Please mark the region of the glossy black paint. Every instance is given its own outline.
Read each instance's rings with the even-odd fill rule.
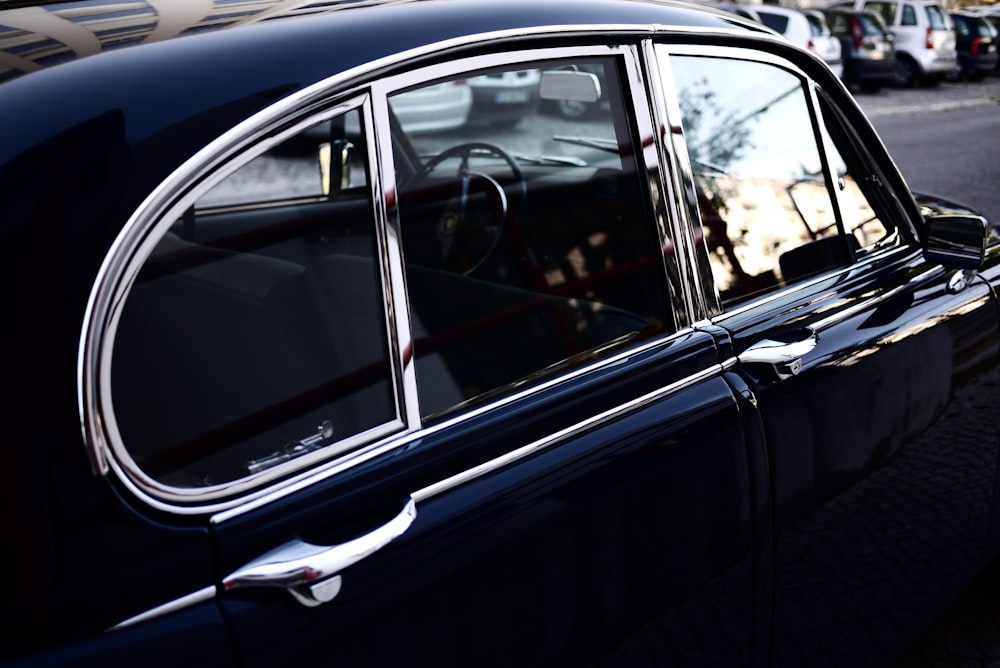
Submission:
[[[567,660],[582,664],[642,641],[654,620],[667,661],[723,665],[801,664],[815,659],[888,661],[996,551],[997,425],[982,403],[990,389],[978,377],[996,364],[1000,254],[993,249],[981,277],[962,293],[947,293],[948,271],[924,263],[915,242],[921,214],[860,111],[839,87],[830,94],[872,150],[901,201],[901,232],[912,247],[816,285],[629,356],[626,360],[427,436],[422,442],[217,525],[150,509],[115,478],[92,475],[80,433],[76,389],[77,349],[86,301],[99,266],[116,235],[144,198],[183,161],[254,112],[316,81],[404,49],[472,33],[564,24],[731,26],[722,16],[633,2],[484,3],[474,0],[338,12],[110,51],[6,80],[0,86],[0,236],[5,250],[0,279],[7,318],[0,334],[7,477],[0,506],[9,538],[1,566],[15,578],[2,607],[6,633],[0,656],[14,665],[281,665],[410,663],[532,665]],[[364,533],[395,515],[412,492],[711,368],[717,373],[426,502],[406,536],[345,573],[344,591],[332,606],[306,610],[281,590],[236,590],[150,622],[107,634],[105,630],[128,617],[220,582],[222,577],[295,535],[328,544]],[[760,369],[719,367],[762,336],[839,314],[799,376],[781,384]],[[821,79],[822,67],[782,46],[768,46]],[[475,46],[426,56],[425,62],[487,48]],[[875,307],[865,305],[870,294],[898,291]],[[976,413],[957,413],[960,401],[971,403]]]

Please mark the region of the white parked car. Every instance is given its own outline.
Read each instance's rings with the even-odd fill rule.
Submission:
[[[755,11],[763,24],[780,33],[793,42],[814,52],[826,62],[839,78],[843,73],[843,63],[840,40],[832,35],[822,14],[818,12],[798,10],[775,6],[754,6]]]
[[[874,12],[881,16],[894,36],[896,63],[895,84],[903,86],[910,86],[920,83],[933,85],[958,69],[956,38],[952,21],[936,0],[847,0],[833,3],[830,7],[845,7]]]

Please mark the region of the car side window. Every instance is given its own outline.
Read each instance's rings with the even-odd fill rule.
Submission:
[[[394,159],[399,190],[399,216],[413,329],[418,392],[423,416],[439,415],[459,405],[513,389],[641,338],[674,331],[673,311],[666,283],[664,245],[649,209],[617,62],[609,57],[531,63],[466,74],[428,86],[417,86],[392,96]],[[448,96],[429,113],[413,102],[443,86]]]
[[[913,5],[905,4],[902,9],[903,9],[901,19],[901,25],[906,26],[916,26],[918,23],[915,9]]]
[[[355,109],[311,128],[251,160],[221,180],[171,224],[143,264],[124,304],[114,344],[111,384],[114,419],[127,452],[146,477],[174,488],[211,488],[272,471],[291,461],[291,467],[349,448],[398,420],[370,188],[361,187],[369,181],[359,111]],[[330,146],[336,146],[337,166],[331,169]]]
[[[888,26],[894,25],[897,11],[900,5],[895,2],[885,2],[877,1],[875,2],[866,2],[864,8],[865,10],[874,12],[880,15]]]
[[[724,306],[732,306],[850,262],[859,243],[844,233],[813,121],[804,80],[792,72],[767,63],[712,57],[675,55],[670,58],[687,149],[694,173],[698,204],[715,280]]]

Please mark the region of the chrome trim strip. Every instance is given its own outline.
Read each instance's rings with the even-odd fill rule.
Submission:
[[[720,324],[732,317],[738,316],[748,311],[778,300],[792,293],[806,289],[819,283],[827,281],[833,275],[851,272],[896,254],[902,255],[902,260],[909,256],[917,256],[921,251],[910,246],[900,246],[875,253],[858,261],[846,268],[835,269],[765,296],[742,304],[736,309],[722,313],[710,320],[714,323]]]
[[[239,505],[217,508],[209,521],[214,525],[219,525],[253,510],[276,501],[391,451],[415,446],[425,438],[464,422],[564,383],[568,383],[602,368],[612,367],[625,363],[630,358],[667,345],[674,339],[693,334],[694,329],[686,329],[666,337],[649,341],[602,360],[571,371],[521,391],[503,397],[421,430],[400,434],[388,441],[373,444],[368,448],[354,451],[341,458],[317,466],[289,479],[285,484],[263,490],[262,494],[244,497]]]
[[[661,81],[650,41],[644,39],[636,56],[644,76],[630,77],[632,101],[638,121],[647,178],[664,260],[668,289],[673,305],[674,317],[688,324],[696,320],[695,298],[692,294],[692,289],[701,294],[701,281],[692,281],[689,254],[690,240],[682,224],[683,218],[676,194],[676,176],[667,139],[667,126],[664,119]],[[648,114],[642,114],[639,110],[646,110]],[[669,248],[673,249],[670,254],[665,251]]]
[[[684,186],[694,182],[684,140],[675,141],[675,137],[683,135],[680,112],[677,107],[674,81],[670,68],[669,60],[661,60],[657,53],[666,47],[647,42],[645,56],[646,64],[650,71],[653,111],[659,130],[657,138],[663,157],[665,175],[669,177],[667,188],[672,194],[672,230],[678,253],[685,260],[680,263],[682,270],[681,277],[686,286],[684,293],[690,320],[694,322],[706,315],[706,297],[702,280],[694,269],[698,265],[693,230],[700,221],[693,189]],[[686,196],[686,202],[676,201],[676,192],[683,192]]]
[[[124,620],[107,629],[106,632],[115,632],[130,626],[144,622],[215,598],[217,590],[215,586],[209,586],[200,590],[166,603]]]
[[[378,136],[387,134],[388,116],[382,97],[370,96],[369,104],[362,106],[372,203],[374,209],[380,271],[383,287],[385,326],[384,332],[396,334],[389,336],[389,346],[392,363],[394,393],[398,414],[402,419],[402,428],[408,430],[420,425],[416,396],[416,385],[411,353],[412,345],[409,340],[410,322],[403,289],[403,275],[398,227],[388,204],[395,200],[394,181],[387,179],[383,166],[385,146],[378,141]]]
[[[484,476],[525,458],[543,451],[571,437],[609,422],[616,418],[644,407],[688,387],[720,374],[723,370],[721,365],[714,365],[706,370],[670,384],[664,387],[593,416],[585,420],[467,470],[416,491],[410,496],[415,502],[420,503]]]
[[[906,291],[911,283],[917,283],[928,279],[934,275],[943,273],[945,269],[940,266],[936,266],[911,279],[906,283],[880,293],[869,299],[861,301],[856,304],[830,316],[815,322],[810,325],[815,331],[819,332],[852,317],[858,313],[876,306]]]

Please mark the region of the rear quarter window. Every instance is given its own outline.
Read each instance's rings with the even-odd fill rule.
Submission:
[[[783,34],[786,32],[788,25],[788,18],[784,16],[760,12],[761,20],[766,26],[778,32]]]

